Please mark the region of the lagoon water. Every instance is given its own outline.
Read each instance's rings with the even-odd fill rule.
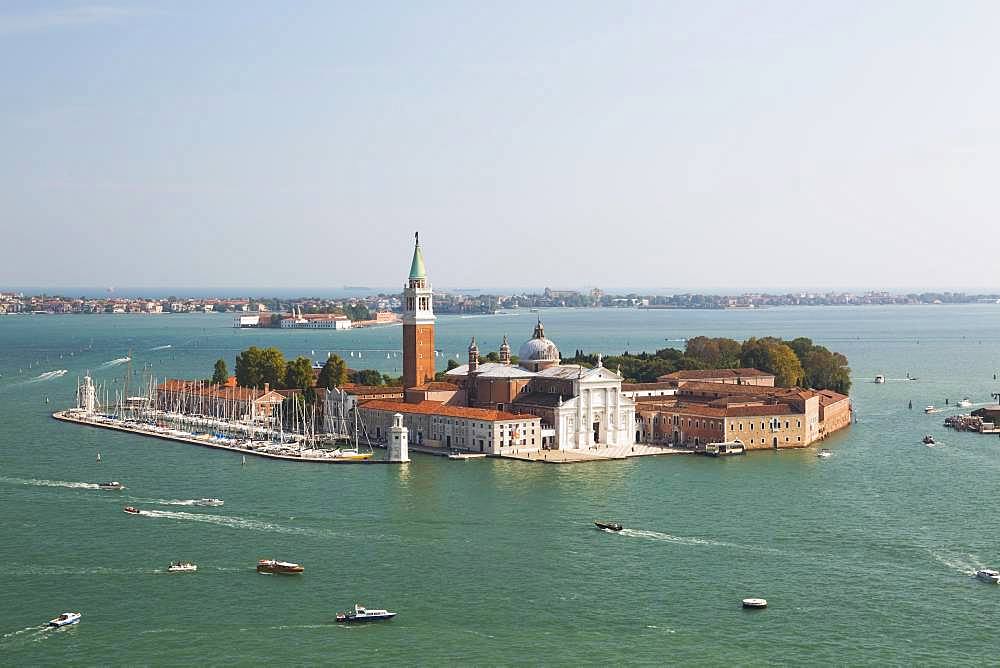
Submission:
[[[714,460],[684,455],[562,466],[491,460],[456,462],[417,454],[408,466],[322,466],[270,461],[202,448],[56,422],[49,413],[72,402],[76,378],[88,370],[110,384],[127,368],[118,361],[132,350],[136,369],[148,362],[158,376],[208,376],[214,361],[252,345],[278,345],[287,355],[339,353],[353,366],[399,373],[400,327],[343,332],[234,330],[229,315],[0,316],[0,558],[4,572],[0,610],[0,664],[56,664],[440,663],[969,664],[997,661],[1000,588],[975,581],[972,570],[1000,564],[1000,438],[944,430],[941,415],[923,415],[922,406],[969,398],[985,404],[1000,385],[1000,307],[958,306],[783,308],[755,311],[543,310],[546,333],[565,351],[652,351],[692,335],[809,337],[849,356],[855,380],[852,396],[859,422],[823,443],[835,455],[818,460],[814,449]],[[515,346],[531,335],[535,314],[438,318],[437,346],[461,359],[473,333],[483,352],[496,348],[505,332]],[[346,628],[333,624],[334,613],[356,601],[400,612],[392,623]],[[303,577],[258,576],[254,560],[271,555],[305,564]],[[79,626],[44,631],[43,622],[68,609],[84,613]],[[164,567],[176,558],[198,563],[197,574],[167,575]],[[592,519],[618,520],[630,528],[618,535],[593,530]],[[768,597],[768,610],[748,613],[738,603],[745,596]],[[126,483],[125,492],[102,492],[85,484],[112,479]],[[222,497],[224,507],[191,507],[186,500]],[[157,512],[135,518],[120,512],[127,503]],[[925,432],[939,439],[935,448],[920,443]],[[869,382],[879,372],[891,379],[883,386]]]

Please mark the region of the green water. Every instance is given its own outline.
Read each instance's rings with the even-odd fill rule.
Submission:
[[[399,327],[346,332],[233,331],[227,316],[0,316],[0,559],[5,566],[0,609],[0,664],[58,664],[440,663],[963,664],[997,662],[1000,591],[969,576],[974,568],[1000,564],[996,498],[1000,468],[1000,439],[947,431],[921,407],[967,396],[986,403],[1000,365],[1000,310],[993,306],[781,309],[749,312],[550,311],[542,313],[548,334],[565,350],[654,350],[668,338],[708,335],[807,335],[849,355],[856,379],[853,397],[860,422],[825,442],[835,456],[820,461],[813,451],[765,453],[725,460],[675,456],[559,467],[493,460],[457,462],[417,455],[408,467],[306,465],[249,458],[242,468],[239,455],[56,422],[48,413],[71,402],[76,377],[89,369],[105,383],[122,374],[124,366],[101,366],[133,350],[136,367],[149,362],[160,376],[207,376],[215,359],[251,345],[278,345],[290,356],[339,350],[355,368],[398,369]],[[472,333],[488,351],[508,332],[515,346],[530,335],[534,314],[439,320],[437,343],[449,356],[462,355]],[[400,612],[392,623],[346,628],[331,623],[335,613],[357,601]],[[271,555],[305,564],[302,578],[256,575],[254,560]],[[84,613],[79,626],[50,632],[39,625],[66,609]],[[589,523],[596,518],[619,520],[631,529],[618,535],[595,531]],[[164,566],[176,558],[199,563],[197,574],[167,575]],[[127,491],[103,492],[74,484],[121,479]],[[769,598],[767,611],[745,612],[738,603],[746,595]],[[175,503],[207,496],[225,499],[223,508],[199,508]],[[129,503],[157,512],[155,517],[127,517],[120,508]],[[896,380],[910,373],[920,381],[868,382],[878,372]],[[936,448],[920,444],[924,432],[937,435]],[[62,369],[65,376],[36,380],[41,374]]]

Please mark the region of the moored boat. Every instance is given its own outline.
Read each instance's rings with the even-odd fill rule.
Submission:
[[[57,618],[50,620],[48,624],[53,627],[61,627],[78,623],[80,620],[82,615],[78,612],[65,612],[58,616]]]
[[[355,604],[353,612],[338,612],[335,619],[339,623],[348,623],[378,621],[391,619],[397,615],[397,613],[382,609],[367,609],[359,604]]]
[[[706,444],[703,453],[708,456],[718,457],[723,456],[742,455],[747,453],[744,444],[739,440],[733,440],[735,441],[717,442]]]
[[[980,580],[996,584],[1000,584],[1000,571],[992,569],[981,569],[976,571],[975,577]]]
[[[98,483],[99,489],[104,490],[112,490],[117,491],[124,490],[126,487],[121,483],[117,481],[111,481],[109,482],[104,482]]]
[[[623,526],[619,523],[607,522],[594,521],[595,526],[600,529],[604,530],[617,532],[622,530]]]
[[[126,506],[123,510],[125,513],[138,515],[140,512],[137,508],[130,506]]]
[[[258,561],[256,569],[258,573],[283,574],[297,574],[304,572],[304,567],[298,564],[292,562],[288,562],[272,559],[262,559]]]
[[[742,605],[744,608],[755,609],[761,609],[766,608],[768,604],[766,599],[760,598],[746,598],[742,600]]]
[[[182,572],[197,572],[197,565],[189,562],[184,562],[178,561],[170,564],[167,569],[167,572],[173,573]]]

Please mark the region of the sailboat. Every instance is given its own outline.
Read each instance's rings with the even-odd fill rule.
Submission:
[[[327,425],[328,431],[335,442],[341,442],[348,447],[339,447],[331,452],[331,458],[345,460],[366,460],[371,458],[374,454],[366,429],[360,419],[358,410],[346,408],[346,395],[342,392],[340,402],[333,404],[331,414],[326,417],[330,421]],[[363,451],[360,447],[362,435],[368,449]],[[353,415],[353,425],[349,424],[348,412]]]

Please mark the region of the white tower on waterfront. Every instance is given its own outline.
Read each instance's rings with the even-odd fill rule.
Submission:
[[[403,415],[397,412],[393,417],[393,422],[390,432],[387,457],[388,461],[402,463],[409,462],[408,451],[408,429],[403,424]]]
[[[96,406],[96,391],[91,378],[88,374],[84,379],[78,390],[78,408],[82,410],[87,414],[91,414],[95,412]]]

